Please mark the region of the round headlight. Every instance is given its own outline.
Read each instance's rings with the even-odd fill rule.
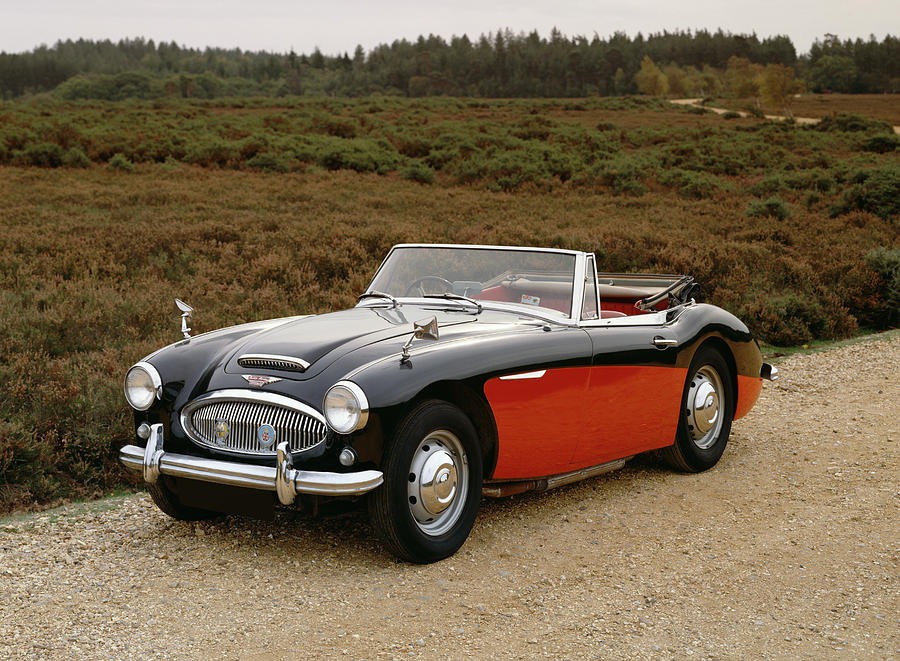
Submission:
[[[332,386],[326,393],[323,404],[323,411],[328,425],[335,431],[342,434],[347,434],[362,428],[366,425],[368,417],[368,402],[361,388],[352,382],[346,381],[341,381]]]
[[[133,366],[125,376],[124,391],[127,402],[133,408],[139,410],[145,410],[149,408],[157,397],[162,383],[159,373],[153,366],[143,361]]]

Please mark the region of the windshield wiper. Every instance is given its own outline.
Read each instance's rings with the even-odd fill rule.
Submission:
[[[396,298],[388,293],[372,290],[361,294],[358,298],[358,302],[366,298],[371,298],[375,297],[388,299],[392,304],[392,308],[397,308],[399,304]]]
[[[476,315],[482,312],[483,308],[482,304],[478,301],[472,298],[462,295],[451,293],[443,293],[441,294],[425,294],[424,298],[439,298],[447,300],[457,300],[467,302],[473,304],[477,309]]]

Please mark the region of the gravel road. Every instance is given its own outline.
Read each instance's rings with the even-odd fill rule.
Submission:
[[[728,449],[718,467],[701,475],[677,474],[643,456],[620,471],[549,492],[484,502],[471,537],[456,556],[432,566],[398,563],[381,549],[360,513],[321,520],[285,516],[270,524],[230,517],[194,525],[169,520],[142,494],[0,521],[0,658],[344,658],[775,658],[900,658],[900,452],[900,336],[895,333],[823,352],[791,357],[779,364],[783,378],[767,385],[753,413],[735,424]]]

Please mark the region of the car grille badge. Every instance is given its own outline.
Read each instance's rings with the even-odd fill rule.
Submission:
[[[257,386],[261,388],[266,385],[283,380],[281,378],[275,377],[256,375],[242,375],[243,378],[251,385]]]
[[[267,448],[274,444],[276,437],[276,429],[270,424],[266,423],[258,427],[257,434],[257,439],[260,445]]]
[[[217,445],[221,447],[225,446],[229,433],[229,427],[227,422],[223,420],[217,420],[215,427],[215,441]]]

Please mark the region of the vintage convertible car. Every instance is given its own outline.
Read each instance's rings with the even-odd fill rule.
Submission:
[[[777,370],[763,361],[757,344],[743,323],[723,309],[693,301],[696,286],[690,276],[597,274],[594,254],[569,250],[455,245],[397,245],[391,250],[354,308],[315,316],[299,316],[240,325],[191,337],[187,325],[192,308],[180,301],[184,339],[154,353],[130,368],[125,379],[125,397],[135,412],[135,441],[119,453],[124,466],[141,472],[158,508],[177,519],[196,519],[221,511],[271,518],[276,507],[318,506],[318,497],[367,498],[372,525],[389,550],[410,562],[430,562],[449,556],[463,544],[473,525],[482,495],[499,496],[551,488],[620,467],[635,454],[655,450],[681,471],[703,471],[715,465],[725,448],[733,420],[747,413],[758,397],[763,379],[775,379]]]

